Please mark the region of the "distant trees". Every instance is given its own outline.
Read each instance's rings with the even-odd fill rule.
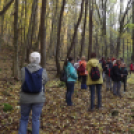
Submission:
[[[0,11],[0,46],[4,40],[6,41],[6,45],[13,44],[14,51],[13,68],[13,76],[17,77],[19,73],[19,67],[21,67],[28,63],[29,58],[29,54],[33,51],[37,51],[41,52],[41,65],[46,68],[46,61],[53,60],[56,62],[57,74],[60,74],[61,66],[61,60],[65,59],[69,56],[73,56],[76,60],[76,56],[80,56],[84,55],[90,59],[91,52],[96,52],[98,57],[102,56],[102,55],[106,57],[110,56],[114,56],[119,57],[120,52],[127,50],[123,49],[122,51],[122,45],[121,38],[134,39],[134,29],[127,31],[126,25],[130,23],[133,19],[134,24],[133,7],[133,0],[128,0],[126,6],[124,6],[125,0],[120,0],[120,6],[116,1],[110,0],[48,0],[23,0],[19,1],[13,0],[1,0],[0,3],[1,4]],[[117,5],[121,7],[118,13],[115,8]],[[133,46],[132,61],[134,58],[134,48]],[[124,57],[128,57],[125,53]],[[126,52],[131,52],[130,49]],[[130,34],[132,30],[133,34]],[[125,47],[127,46],[124,42]],[[18,62],[21,61],[21,64]]]

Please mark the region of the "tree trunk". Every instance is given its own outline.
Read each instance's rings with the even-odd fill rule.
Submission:
[[[84,54],[85,44],[85,33],[86,29],[87,15],[87,10],[88,4],[88,0],[86,0],[85,5],[85,12],[84,25],[82,33],[81,46],[80,58],[81,56],[82,58],[83,52]]]
[[[93,23],[92,18],[93,20],[92,15],[93,17],[93,12],[91,4],[92,4],[92,0],[90,0],[89,5],[89,19],[90,17],[89,22],[89,41],[88,54],[88,59],[89,61],[92,50],[92,27]]]
[[[26,46],[27,48],[26,41],[26,30],[27,16],[27,0],[25,0],[25,21],[24,34],[24,43],[22,48],[22,52],[23,56],[22,54],[21,67],[23,67],[24,66],[26,54]]]
[[[32,11],[30,20],[29,25],[28,31],[26,44],[27,48],[26,57],[26,61],[29,62],[29,56],[31,51],[32,45],[32,39],[31,38],[33,37],[32,30],[33,26],[34,28],[35,21],[34,23],[35,19],[35,17],[37,6],[37,2],[39,1],[35,0],[34,0],[32,6]]]
[[[58,26],[57,37],[57,41],[56,54],[56,63],[57,71],[57,75],[61,74],[60,73],[60,64],[59,60],[60,54],[59,56],[60,52],[60,38],[61,28],[63,16],[65,4],[66,4],[66,0],[63,0],[62,8],[61,8],[59,21]]]
[[[18,78],[19,76],[19,67],[18,52],[18,8],[19,0],[15,0],[15,5],[14,20],[14,42],[13,40],[14,48],[14,53],[13,68],[13,76],[14,78]]]
[[[132,41],[133,39],[132,44],[132,54],[131,59],[134,63],[134,28],[132,31]],[[132,22],[134,25],[134,3],[133,1],[132,8]]]
[[[84,0],[82,0],[81,7],[81,9],[79,17],[76,25],[75,26],[73,37],[71,43],[71,47],[70,45],[69,49],[67,53],[67,57],[69,57],[74,46],[75,40],[77,34],[78,28],[82,18],[83,10],[84,4]],[[67,58],[66,57],[66,59],[67,59]]]
[[[47,0],[42,0],[42,7],[41,18],[41,22],[40,20],[41,24],[40,26],[41,30],[40,28],[41,33],[40,37],[41,36],[40,38],[41,44],[41,64],[44,69],[46,65],[46,40],[44,39],[46,35],[45,21],[46,9],[46,4]]]

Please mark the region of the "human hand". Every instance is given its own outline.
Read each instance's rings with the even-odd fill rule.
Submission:
[[[121,74],[121,78],[122,77],[125,75]]]

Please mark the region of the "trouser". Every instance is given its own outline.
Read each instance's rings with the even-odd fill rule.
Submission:
[[[121,82],[119,80],[118,82],[114,81],[113,84],[113,94],[116,95],[120,95]]]
[[[125,78],[123,82],[124,86],[124,93],[126,91],[127,85],[127,78]]]
[[[72,96],[74,92],[74,82],[72,81],[68,81],[67,84],[67,88],[66,97],[66,101],[68,106],[72,106],[73,102],[72,104]]]
[[[78,81],[81,81],[81,77],[78,71]]]
[[[106,76],[106,88],[108,91],[109,87],[111,91],[112,89],[112,81],[111,76],[110,78],[107,74]]]
[[[87,89],[86,81],[87,77],[88,76],[84,75],[82,76],[81,77],[82,81],[81,82],[81,89]]]
[[[31,109],[32,111],[32,134],[39,134],[40,123],[39,119],[41,114],[42,108],[44,103],[33,103],[31,104],[21,104],[21,117],[20,121],[19,134],[27,134],[27,128],[29,116]]]
[[[105,76],[106,76],[105,72],[102,73],[103,79],[105,82]]]
[[[101,84],[98,84],[94,85],[90,85],[89,87],[91,94],[91,109],[94,109],[95,97],[95,86],[96,88],[98,101],[98,107],[99,109],[102,105],[101,102],[102,96],[101,98],[101,93],[102,85]]]

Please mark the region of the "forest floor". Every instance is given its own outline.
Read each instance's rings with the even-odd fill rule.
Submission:
[[[123,85],[121,91],[123,98],[116,97],[112,95],[111,91],[106,92],[105,83],[103,84],[102,93],[102,100],[103,110],[98,110],[96,109],[93,113],[87,111],[90,105],[90,94],[89,90],[80,90],[80,83],[76,83],[73,97],[73,101],[75,106],[70,107],[66,106],[65,99],[66,88],[62,85],[58,79],[54,79],[55,71],[49,71],[51,70],[55,70],[55,66],[52,61],[52,63],[47,63],[47,68],[49,76],[52,80],[47,83],[46,88],[46,101],[42,111],[41,123],[41,127],[40,134],[133,134],[134,132],[134,75],[129,76],[127,92],[123,94]],[[11,78],[12,55],[10,50],[3,48],[0,57],[0,134],[18,134],[19,121],[20,117],[20,107],[18,103],[19,101],[19,95],[21,84],[20,82],[8,81],[3,81],[2,78]],[[13,106],[13,110],[6,112],[3,111],[4,103],[7,103]],[[31,128],[31,113],[28,128],[30,134]],[[97,100],[94,101],[97,102]]]

